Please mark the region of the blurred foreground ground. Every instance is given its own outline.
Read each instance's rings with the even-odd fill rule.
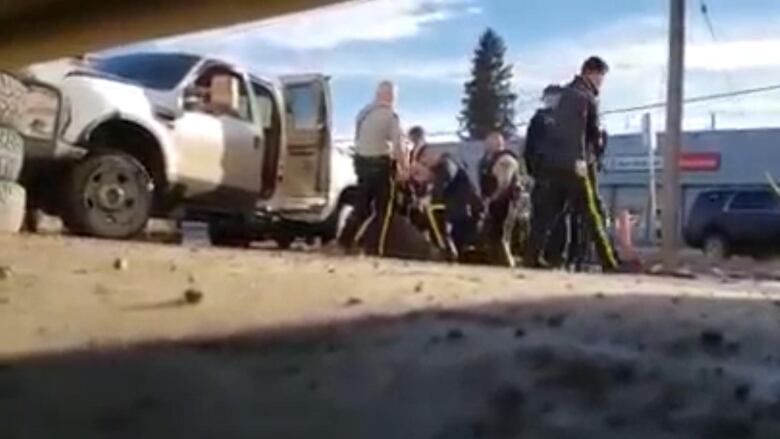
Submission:
[[[655,277],[582,275],[330,257],[319,254],[189,249],[176,246],[25,236],[0,239],[0,438],[576,438],[780,438],[780,282],[773,280],[773,264],[764,264],[757,279],[747,264],[734,279],[719,272],[692,280]]]

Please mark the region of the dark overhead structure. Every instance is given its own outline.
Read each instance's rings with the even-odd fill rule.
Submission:
[[[345,0],[66,0],[7,0],[0,3],[0,68],[12,68],[22,66],[30,63],[93,51],[144,40],[226,26],[339,3]]]

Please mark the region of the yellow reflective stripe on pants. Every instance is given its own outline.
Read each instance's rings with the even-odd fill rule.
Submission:
[[[353,245],[357,245],[361,241],[372,221],[376,218],[376,214],[372,213],[361,225],[358,230],[353,239]]]
[[[439,228],[434,215],[434,211],[439,210],[444,210],[444,205],[431,205],[425,207],[426,214],[438,246],[442,249],[447,249],[444,240],[444,236]]]
[[[613,268],[617,268],[618,264],[610,242],[604,229],[604,223],[596,203],[594,188],[592,186],[590,179],[586,176],[582,177],[585,183],[587,207],[593,221],[595,221],[595,227],[597,231],[597,245],[601,246],[602,249],[608,260],[606,262]]]
[[[389,182],[390,186],[390,195],[388,198],[388,203],[386,207],[385,214],[383,220],[382,227],[379,239],[378,255],[383,257],[385,250],[386,240],[391,218],[393,214],[394,207],[395,201],[395,185],[392,177]]]

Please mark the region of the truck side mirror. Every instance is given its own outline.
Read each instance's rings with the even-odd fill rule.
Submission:
[[[183,107],[184,111],[196,109],[204,103],[205,99],[205,94],[203,90],[196,86],[192,85],[185,88],[183,94]]]

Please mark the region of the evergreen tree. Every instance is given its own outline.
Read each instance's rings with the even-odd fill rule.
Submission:
[[[460,137],[471,140],[484,140],[492,131],[497,130],[501,132],[508,138],[514,137],[516,133],[515,118],[515,103],[518,97],[512,90],[513,66],[505,62],[506,46],[502,38],[492,29],[488,28],[481,36],[473,58],[472,79],[464,84],[465,95],[462,100],[463,109],[459,118],[460,126]]]

